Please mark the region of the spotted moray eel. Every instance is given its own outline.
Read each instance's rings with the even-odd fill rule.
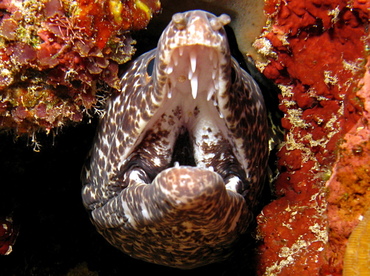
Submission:
[[[88,161],[83,171],[83,183],[82,196],[84,205],[90,213],[92,222],[100,233],[113,245],[134,258],[163,265],[185,269],[189,269],[223,260],[231,254],[233,246],[247,229],[253,218],[253,213],[265,174],[268,152],[267,122],[264,104],[260,90],[250,75],[245,72],[231,56],[224,27],[231,19],[225,14],[218,17],[205,11],[196,10],[175,14],[160,38],[157,48],[146,53],[134,61],[122,78],[122,92],[109,102]],[[193,162],[181,164],[175,159],[186,146],[178,142],[179,137],[186,137],[191,152],[182,154]]]

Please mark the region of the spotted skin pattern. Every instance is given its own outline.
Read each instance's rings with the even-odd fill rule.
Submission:
[[[175,14],[159,40],[157,48],[144,54],[133,62],[122,78],[122,92],[109,102],[88,161],[83,171],[83,183],[82,196],[84,205],[89,212],[93,223],[101,234],[113,245],[132,257],[158,264],[185,269],[189,269],[223,260],[231,254],[233,246],[247,229],[253,219],[253,212],[264,179],[268,154],[267,120],[263,99],[259,89],[253,80],[230,55],[227,39],[223,26],[229,23],[230,19],[227,15],[216,16],[204,11],[197,10]],[[176,142],[186,132],[195,165],[177,163],[174,157],[182,148]]]

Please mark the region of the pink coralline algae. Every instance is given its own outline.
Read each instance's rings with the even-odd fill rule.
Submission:
[[[135,50],[132,45],[136,42],[130,37],[128,31],[142,28],[146,26],[153,14],[160,10],[160,1],[150,0],[145,1],[135,0],[126,1],[112,0],[99,1],[81,0],[76,1],[68,0],[5,0],[0,2],[0,128],[7,129],[13,129],[20,133],[33,133],[40,130],[48,132],[55,127],[59,127],[68,122],[80,122],[85,111],[95,106],[98,100],[97,91],[102,85],[115,89],[119,87],[118,71],[119,65],[129,61]]]
[[[370,191],[370,127],[368,123],[370,120],[370,55],[365,66],[366,71],[363,78],[358,85],[357,97],[361,100],[363,109],[362,116],[343,137],[343,143],[338,147],[339,154],[330,178],[326,184],[328,191],[327,199],[328,203],[327,211],[329,219],[328,224],[330,232],[328,249],[326,253],[326,258],[332,263],[331,273],[335,272],[340,275],[343,263],[346,271],[343,275],[347,276],[354,275],[365,275],[369,270],[369,253],[367,248],[370,248],[369,237],[369,229]],[[354,237],[358,242],[347,243],[355,228],[362,220],[367,224],[367,228],[363,229],[362,233],[356,233]]]
[[[351,228],[355,225],[354,221],[363,212],[368,192],[369,175],[367,169],[370,159],[367,151],[369,135],[362,136],[362,145],[359,141],[354,148],[348,151],[343,149],[345,136],[359,121],[366,122],[364,115],[364,97],[357,94],[361,86],[360,82],[364,77],[366,59],[369,49],[367,33],[369,13],[368,1],[285,0],[266,1],[265,11],[269,18],[269,23],[262,35],[253,44],[266,60],[257,64],[265,76],[274,80],[281,90],[279,108],[284,114],[281,126],[287,131],[278,153],[278,168],[280,172],[275,182],[275,194],[277,199],[266,206],[258,217],[258,237],[261,242],[258,250],[259,254],[258,275],[341,275],[345,245]],[[353,163],[352,167],[339,165],[338,161],[343,159]],[[355,198],[361,198],[361,207],[351,211],[351,206],[358,204]],[[360,156],[363,160],[357,163],[352,160],[354,156]],[[335,165],[336,185],[332,180]],[[348,213],[352,213],[350,221],[346,221]]]

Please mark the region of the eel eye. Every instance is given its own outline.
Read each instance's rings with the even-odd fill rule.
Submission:
[[[148,76],[152,76],[154,68],[155,58],[152,58],[147,64],[147,72]]]

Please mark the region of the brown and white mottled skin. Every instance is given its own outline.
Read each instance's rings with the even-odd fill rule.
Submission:
[[[264,179],[268,153],[267,121],[263,99],[259,89],[253,80],[230,55],[227,39],[223,26],[231,21],[227,15],[216,16],[199,10],[175,14],[159,40],[158,47],[135,60],[122,78],[122,93],[108,103],[89,161],[84,170],[82,196],[85,207],[91,212],[91,219],[99,232],[113,245],[132,257],[167,266],[188,269],[223,260],[229,256],[235,243],[241,234],[245,232],[253,218],[253,210]],[[175,145],[177,138],[186,131],[188,135],[195,165],[180,164],[174,160],[175,152],[181,150],[181,145]]]

